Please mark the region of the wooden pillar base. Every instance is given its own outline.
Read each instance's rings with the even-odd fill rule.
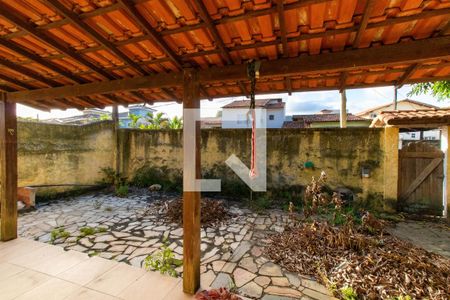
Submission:
[[[0,211],[0,240],[5,241],[17,238],[17,131],[16,108],[16,104],[7,101],[5,92],[0,94]]]

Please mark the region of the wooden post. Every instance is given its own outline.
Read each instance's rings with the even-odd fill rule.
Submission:
[[[200,203],[201,195],[199,191],[183,191],[183,226],[184,230],[183,241],[183,289],[185,293],[193,294],[200,288],[200,258],[201,252],[200,245],[201,241],[200,234]],[[198,74],[194,70],[188,69],[184,71],[183,94],[183,109],[200,109],[200,100]],[[200,143],[201,139],[200,126],[199,120],[195,127],[195,137],[188,131],[183,129],[183,142],[185,146],[188,140],[195,138],[195,169],[183,169],[183,186],[186,187],[189,180],[201,178],[201,172]],[[184,124],[188,123],[187,118],[192,118],[196,114],[184,114]],[[184,158],[189,157],[188,152],[193,150],[184,146]]]
[[[340,127],[342,128],[346,128],[347,126],[347,110],[346,105],[347,103],[346,92],[347,91],[343,90],[341,92],[341,100],[340,119]]]
[[[113,131],[114,139],[114,168],[117,176],[118,175],[120,174],[120,157],[118,132],[119,126],[118,106],[114,104],[112,114],[112,119],[114,123],[114,133]]]
[[[450,170],[449,151],[449,138],[450,126],[442,126],[441,129],[441,149],[444,153],[444,165],[443,170],[444,168],[443,191],[443,218],[449,218],[448,210],[449,210],[450,203],[448,200],[450,193],[450,183],[449,174]]]
[[[5,241],[17,238],[17,131],[16,104],[7,101],[7,93],[0,93],[0,207],[1,211],[0,220],[0,240]]]

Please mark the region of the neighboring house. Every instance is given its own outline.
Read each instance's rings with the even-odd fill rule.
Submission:
[[[409,142],[422,140],[429,141],[435,141],[439,144],[441,134],[439,129],[414,130],[410,130],[402,129],[403,130],[400,134],[400,142],[401,147]],[[405,111],[426,110],[430,110],[439,109],[439,107],[425,103],[409,99],[405,99],[397,102],[397,111]],[[375,107],[364,111],[357,114],[356,115],[364,118],[373,120],[379,116],[381,112],[386,111],[395,111],[395,106],[393,102],[387,104]]]
[[[397,101],[397,110],[412,110],[431,109],[435,109],[439,107],[418,101],[407,99]],[[362,117],[368,119],[374,119],[378,116],[380,112],[385,111],[395,111],[395,106],[393,102],[392,102],[379,106],[371,108],[356,114],[357,116]]]
[[[104,119],[111,119],[112,115],[111,112],[103,110],[97,109],[84,109],[81,115],[63,118],[59,118],[44,120],[41,122],[56,124],[78,125],[82,125],[100,121]],[[145,105],[134,105],[128,107],[129,111],[127,112],[119,113],[119,123],[121,128],[130,128],[132,120],[130,114],[136,115],[142,118],[137,122],[138,126],[142,124],[147,125],[148,123],[145,119],[148,113],[154,113],[157,111]]]
[[[222,128],[251,128],[251,121],[247,113],[250,105],[250,100],[239,100],[228,104],[222,107]],[[261,100],[255,100],[255,108],[262,108],[266,110],[266,128],[282,128],[285,118],[285,103],[280,99],[265,99]],[[257,120],[257,127],[261,127],[261,120]]]
[[[323,110],[316,114],[300,115],[292,115],[292,121],[288,121],[284,122],[283,128],[335,128],[340,127],[340,116],[339,111],[331,110]],[[354,115],[349,113],[347,116],[347,127],[369,127],[371,122],[372,121]]]
[[[107,111],[102,110],[93,108],[94,109],[87,109],[83,110],[81,115],[74,116],[62,118],[56,118],[52,119],[42,120],[42,122],[47,123],[57,124],[78,125],[83,125],[102,120],[102,118],[111,118],[111,113]]]
[[[129,106],[129,111],[127,112],[119,113],[119,123],[121,128],[130,128],[132,124],[132,118],[129,116],[132,115],[139,116],[140,118],[137,123],[137,126],[144,125],[148,125],[148,122],[146,120],[146,116],[150,113],[155,114],[156,110],[149,107],[144,104],[145,105],[137,105]]]

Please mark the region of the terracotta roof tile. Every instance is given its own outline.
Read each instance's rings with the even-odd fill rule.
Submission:
[[[426,125],[441,124],[450,124],[450,108],[441,108],[437,109],[413,110],[391,111],[385,111],[381,112],[377,118],[372,121],[371,127],[382,127],[388,125],[407,125],[409,124],[413,126],[419,124]]]
[[[433,105],[418,101],[410,99],[404,99],[397,102],[398,103],[405,102],[421,106],[425,108],[436,109],[440,108],[438,107]],[[356,114],[358,116],[364,115],[373,111],[382,109],[391,106],[393,102],[391,102],[386,104],[374,107],[371,108],[363,111]]]
[[[343,51],[351,49],[364,12],[365,1],[345,0],[306,1],[307,5],[302,5],[299,0],[284,0],[284,14],[288,43],[287,53],[283,53],[279,16],[277,12],[276,1],[200,0],[204,5],[222,41],[234,64],[241,64],[250,59],[273,60],[286,56],[293,57]],[[90,1],[80,0],[59,0],[62,4],[96,32],[109,41],[129,59],[149,73],[181,72],[179,66],[189,65],[198,68],[220,67],[228,63],[211,32],[200,17],[199,10],[194,1],[180,0],[126,1],[134,4],[137,11],[167,46],[167,50],[146,32],[135,18],[119,3],[113,0]],[[27,0],[0,0],[1,7],[52,39],[55,43],[45,42],[16,25],[4,15],[0,15],[0,38],[11,41],[26,50],[58,65],[69,73],[78,75],[88,81],[105,80],[102,75],[58,50],[54,45],[59,44],[78,53],[81,57],[116,78],[128,78],[139,76],[139,71],[99,42],[95,38],[59,13],[47,1]],[[370,16],[368,25],[362,36],[359,48],[378,47],[385,45],[430,38],[436,35],[448,36],[449,32],[438,32],[447,26],[450,9],[450,2],[442,0],[385,0],[376,1]],[[341,72],[320,72],[320,74],[295,75],[259,80],[257,84],[257,93],[268,93],[336,89],[340,86]],[[393,64],[371,68],[352,68],[347,71],[346,87],[353,88],[396,84],[412,64]],[[409,76],[411,82],[448,78],[450,74],[450,57],[440,58],[422,62]],[[239,83],[231,81],[202,85],[209,97],[217,97],[242,95],[241,84],[249,91],[249,81]],[[65,79],[60,81],[62,75],[35,66],[16,52],[0,51],[0,57],[14,62],[18,62],[53,80],[66,84]],[[170,98],[162,89],[158,93],[150,90],[146,92],[156,101]],[[33,87],[47,87],[49,85],[27,77],[26,83]],[[18,90],[26,88],[1,79],[0,84]],[[175,53],[178,64],[173,61],[169,52]],[[181,95],[175,88],[172,92]]]
[[[255,100],[255,107],[258,108],[272,109],[283,108],[285,107],[285,103],[280,99],[257,99],[259,100]],[[237,100],[239,101],[234,101],[222,107],[227,109],[230,108],[249,108],[250,106],[250,100]]]

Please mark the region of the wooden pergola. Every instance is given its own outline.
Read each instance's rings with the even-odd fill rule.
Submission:
[[[260,77],[257,84],[257,93],[265,93],[337,90],[342,92],[343,105],[345,109],[345,89],[394,85],[399,87],[405,84],[450,79],[450,0],[256,0],[250,1],[228,0],[110,0],[100,1],[78,0],[1,0],[0,5],[0,165],[1,239],[5,241],[17,238],[17,161],[16,102],[40,109],[103,107],[145,102],[170,101],[182,102],[185,108],[199,108],[201,98],[210,99],[227,96],[248,95],[250,83],[247,76],[246,61],[252,59],[261,60]],[[192,294],[198,289],[200,282],[200,192],[184,192],[184,290]],[[196,170],[185,170],[185,177],[191,175],[200,178],[200,156],[196,155]],[[195,137],[198,146],[199,134]],[[185,139],[195,138],[185,135]]]

